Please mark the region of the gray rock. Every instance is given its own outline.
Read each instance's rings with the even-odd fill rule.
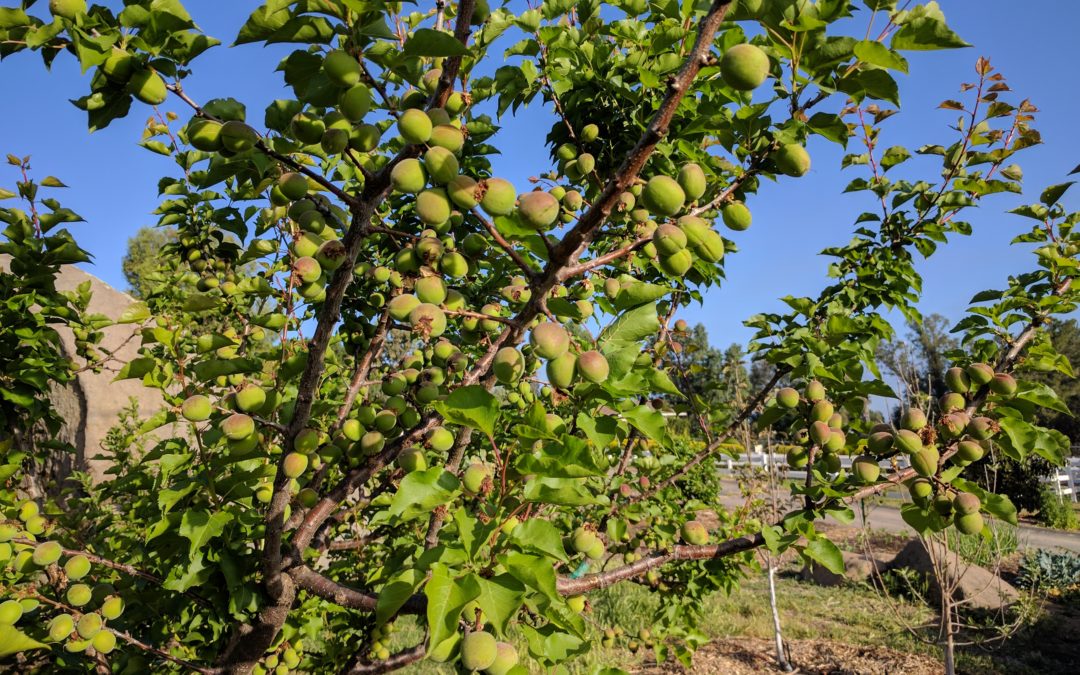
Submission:
[[[846,551],[842,551],[845,570],[842,575],[834,573],[821,565],[813,564],[804,566],[800,574],[802,580],[812,582],[822,586],[830,587],[839,586],[845,583],[861,583],[869,581],[884,569],[885,562],[860,554]]]
[[[923,540],[912,539],[888,564],[888,570],[906,568],[920,573],[930,581],[932,600],[940,600],[942,588],[953,588],[953,599],[970,608],[989,611],[998,611],[1016,602],[1021,597],[1017,589],[989,570],[961,559],[957,553],[946,550],[942,544],[936,542],[930,543],[941,568],[941,583],[934,571],[934,560]]]

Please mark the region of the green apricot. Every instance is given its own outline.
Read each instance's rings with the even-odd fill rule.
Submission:
[[[86,0],[49,0],[49,9],[51,14],[55,17],[61,18],[69,20],[73,20],[78,16],[87,12]]]
[[[365,153],[375,149],[378,145],[381,139],[381,132],[377,126],[370,124],[365,124],[354,127],[350,133],[349,142],[350,148],[359,152]]]
[[[76,630],[79,636],[86,640],[91,639],[100,632],[103,626],[102,618],[99,614],[93,613],[88,613],[81,616],[76,625]]]
[[[921,450],[910,455],[911,466],[914,468],[917,474],[923,477],[932,477],[937,471],[940,458],[939,452],[935,446],[926,446]]]
[[[101,70],[110,81],[120,83],[128,82],[138,65],[138,60],[132,55],[126,51],[119,49],[113,49],[109,56],[101,66]]]
[[[414,330],[432,337],[437,337],[443,334],[446,328],[447,322],[446,316],[442,310],[434,304],[426,303],[421,303],[409,313],[409,322]]]
[[[968,515],[974,513],[978,513],[981,507],[981,501],[977,495],[971,493],[961,492],[954,498],[954,504],[957,512],[961,515]]]
[[[1012,376],[1006,373],[997,373],[988,383],[989,389],[994,393],[1000,396],[1007,397],[1013,396],[1017,390],[1017,382]]]
[[[81,607],[89,603],[92,598],[92,591],[91,587],[85,584],[73,584],[67,588],[66,597],[69,604],[74,607]]]
[[[403,160],[393,167],[390,174],[391,184],[395,190],[403,193],[414,194],[423,190],[427,182],[427,176],[423,165],[418,159],[410,158]]]
[[[846,444],[846,435],[841,431],[830,427],[831,432],[824,445],[824,449],[829,452],[837,452],[843,449]]]
[[[610,370],[609,364],[606,358],[601,352],[594,350],[589,350],[581,354],[577,360],[577,369],[585,380],[595,383],[601,383],[607,380]]]
[[[475,495],[479,494],[485,490],[486,484],[490,486],[491,474],[491,470],[487,465],[478,463],[472,463],[464,472],[462,476],[462,485],[466,492]]]
[[[434,147],[441,147],[453,153],[459,153],[464,145],[465,140],[464,135],[460,129],[448,124],[441,124],[433,127],[429,144]]]
[[[321,443],[321,434],[317,429],[305,428],[298,432],[293,439],[292,444],[293,450],[305,454],[311,454],[317,451]]]
[[[524,372],[525,366],[525,361],[523,356],[520,351],[513,347],[503,347],[496,354],[492,365],[492,369],[498,381],[503,384],[512,384],[518,381]]]
[[[569,352],[566,352],[558,356],[549,360],[547,364],[546,370],[549,383],[556,388],[565,390],[570,388],[574,381],[576,370],[576,356]]]
[[[778,170],[783,174],[794,177],[801,177],[809,171],[811,164],[810,156],[802,145],[792,143],[780,147],[773,156],[773,160]]]
[[[880,467],[876,458],[862,454],[853,460],[852,465],[852,474],[859,482],[867,484],[876,482],[880,474]]]
[[[69,580],[77,580],[86,576],[91,571],[91,563],[85,555],[79,554],[70,558],[65,562],[64,569],[65,574]]]
[[[940,402],[940,408],[945,412],[952,412],[962,410],[966,407],[966,400],[962,394],[954,392],[948,392],[941,397]]]
[[[46,567],[55,563],[59,560],[63,552],[62,547],[58,542],[48,541],[39,544],[34,548],[32,559],[35,565],[42,567]]]
[[[809,419],[813,422],[822,422],[827,423],[834,413],[834,406],[828,400],[821,400],[814,403],[810,411]]]
[[[431,120],[423,110],[411,109],[403,112],[398,119],[398,132],[407,143],[414,144],[426,143],[431,137],[433,126]]]
[[[715,231],[710,228],[703,232],[700,240],[692,243],[694,251],[698,256],[707,261],[714,263],[720,261],[723,257],[725,253],[725,245],[722,237]]]
[[[974,441],[966,440],[958,443],[956,456],[962,460],[969,463],[980,460],[984,456],[985,452],[984,448],[978,443]]]
[[[231,415],[222,422],[221,427],[222,432],[229,440],[243,440],[248,438],[253,435],[255,431],[254,420],[249,416],[245,414],[236,413]]]
[[[562,325],[549,321],[545,321],[534,327],[530,335],[530,343],[538,356],[545,359],[554,359],[566,353],[570,345],[570,336]]]
[[[576,166],[576,172],[579,176],[583,177],[593,172],[595,168],[595,157],[589,153],[583,153],[578,156]]]
[[[508,215],[513,212],[517,198],[516,190],[510,182],[499,178],[490,178],[482,181],[481,186],[483,193],[480,203],[481,208],[491,216]]]
[[[816,380],[808,382],[805,389],[805,397],[812,402],[816,402],[824,399],[826,395],[826,391],[822,383]]]
[[[995,374],[992,367],[984,363],[974,363],[967,367],[966,372],[971,382],[977,387],[988,385],[993,379]]]
[[[301,174],[296,172],[288,172],[281,175],[277,181],[277,186],[281,191],[281,193],[291,201],[296,201],[306,196],[308,192],[308,185],[307,178]]]
[[[969,376],[962,368],[956,367],[951,367],[946,371],[945,378],[946,384],[951,391],[963,394],[969,391],[971,382]]]
[[[870,451],[876,454],[882,454],[887,452],[892,448],[894,441],[894,435],[889,431],[879,431],[871,434],[868,440],[868,447]]]
[[[659,216],[670,217],[678,213],[682,208],[686,200],[686,194],[675,179],[663,175],[651,177],[646,184],[642,194],[643,203],[650,212]]]
[[[476,206],[479,202],[477,197],[478,183],[470,177],[462,175],[458,175],[448,182],[446,187],[448,195],[452,202],[461,209],[470,210]],[[467,236],[462,246],[473,255],[479,254],[486,246],[486,242],[479,246],[479,250],[470,250],[469,241]],[[483,242],[483,238],[478,235],[479,239],[474,237],[473,242],[479,241]]]
[[[734,46],[726,51],[721,58],[720,66],[722,79],[732,88],[742,91],[753,90],[762,84],[768,76],[770,65],[769,59],[766,53],[758,47],[747,43],[742,43]]]
[[[991,418],[981,416],[975,418],[967,425],[966,430],[971,437],[977,441],[984,441],[990,439],[996,432],[998,428],[996,424]]]
[[[956,529],[963,534],[968,535],[975,535],[981,533],[985,524],[981,513],[975,512],[957,517],[954,522]]]
[[[350,132],[343,129],[333,128],[329,128],[324,133],[320,142],[320,145],[324,152],[330,155],[336,155],[342,153],[349,146],[350,136]]]
[[[252,412],[256,411],[264,405],[266,401],[266,393],[260,386],[253,384],[249,384],[236,393],[235,397],[237,408],[244,412]]]
[[[463,639],[461,645],[461,663],[464,668],[471,671],[475,671],[487,669],[495,662],[497,655],[497,643],[495,637],[489,633],[481,631],[475,631],[467,634]]]
[[[907,486],[911,495],[913,500],[917,503],[925,503],[933,493],[933,484],[925,478],[916,478],[908,481]]]
[[[806,466],[808,462],[808,454],[805,448],[799,446],[795,446],[788,450],[786,457],[786,461],[789,467],[794,468],[802,468]]]
[[[339,268],[344,262],[347,256],[347,251],[343,243],[336,239],[329,239],[321,244],[316,253],[316,260],[324,270],[333,271]]]
[[[339,87],[351,87],[359,83],[361,76],[360,66],[356,59],[344,51],[334,50],[327,54],[322,64],[322,71],[332,83]]]
[[[668,275],[674,277],[680,277],[686,274],[693,265],[693,257],[688,250],[682,249],[670,255],[660,257],[658,262],[662,270]]]
[[[397,426],[397,414],[396,409],[389,407],[389,400],[387,409],[381,410],[376,416],[373,424],[378,431],[385,433],[389,432]],[[404,405],[403,399],[401,404]]]
[[[526,224],[538,230],[544,230],[553,224],[558,217],[560,207],[559,200],[549,193],[542,191],[531,191],[521,195],[518,205],[518,213]]]
[[[133,96],[142,102],[151,105],[159,105],[165,102],[168,92],[165,81],[157,72],[149,68],[144,68],[135,71],[128,82],[128,89]]]
[[[438,266],[439,270],[446,276],[455,279],[462,278],[466,276],[469,270],[469,265],[467,259],[462,255],[456,251],[452,251],[445,254],[440,258]]]
[[[428,149],[424,156],[424,167],[434,183],[444,185],[453,180],[459,174],[459,162],[451,151],[442,147],[435,146]]]
[[[686,247],[688,240],[686,233],[680,228],[674,225],[665,224],[657,227],[653,234],[652,239],[659,254],[663,256],[669,256],[681,251]]]
[[[299,478],[305,472],[308,467],[309,461],[308,455],[296,452],[290,452],[284,458],[282,464],[283,472],[288,478],[293,479]]]
[[[414,292],[421,303],[427,303],[438,305],[445,301],[447,294],[447,289],[444,281],[439,277],[432,276],[430,277],[422,277],[415,282],[414,287]]]
[[[785,408],[792,409],[797,407],[800,402],[800,397],[798,391],[790,387],[781,388],[777,393],[776,398],[778,404]]]
[[[599,537],[591,530],[581,527],[577,527],[574,531],[571,538],[571,544],[575,551],[579,553],[585,553],[593,548],[596,543],[600,541]]]
[[[704,545],[708,542],[709,535],[707,530],[701,522],[696,520],[689,520],[682,524],[680,532],[682,538],[687,544],[699,546]]]
[[[579,135],[580,140],[585,143],[590,143],[596,140],[599,136],[599,128],[597,124],[590,123],[583,127]]]
[[[516,648],[511,644],[504,642],[498,642],[496,645],[496,659],[485,670],[486,675],[507,675],[514,669],[518,662],[519,658]]]
[[[320,142],[325,131],[326,127],[323,121],[309,113],[303,112],[296,114],[290,122],[290,130],[293,136],[301,142],[307,145],[315,144]]]
[[[392,318],[398,321],[403,321],[407,320],[410,314],[416,307],[420,305],[420,300],[415,295],[409,294],[403,294],[393,297],[388,305],[388,310]]]
[[[210,416],[212,412],[212,408],[210,400],[205,395],[193,395],[184,400],[181,406],[181,414],[187,420],[193,422],[198,422],[207,420]]]
[[[488,0],[476,0],[470,23],[470,25],[478,26],[486,22],[490,15],[490,9]]]
[[[57,642],[61,641],[69,637],[75,629],[75,623],[73,617],[68,614],[60,614],[52,618],[48,627],[48,633],[50,640]]]
[[[366,433],[362,436],[359,445],[361,453],[366,456],[380,452],[385,445],[385,437],[383,433],[374,430]]]
[[[743,202],[736,201],[725,204],[721,210],[722,219],[725,225],[730,229],[734,231],[744,231],[750,227],[752,220],[752,216],[750,211]]]
[[[433,109],[427,110],[426,113],[433,126],[447,125],[451,124],[451,118],[444,108],[434,108]]]
[[[461,92],[454,91],[449,96],[444,107],[449,114],[455,117],[459,116],[468,106],[468,102],[467,101]]]
[[[422,450],[414,446],[406,449],[399,454],[396,460],[399,467],[407,473],[426,470],[427,466],[426,458]]]
[[[351,122],[358,122],[367,114],[370,109],[372,101],[371,93],[368,87],[363,84],[355,84],[341,94],[338,102],[341,113]]]
[[[19,621],[23,614],[23,609],[21,603],[15,600],[7,600],[0,604],[0,625],[13,625]]]
[[[103,630],[94,635],[90,643],[96,651],[102,654],[108,654],[114,650],[116,645],[117,639],[114,633],[108,630]]]
[[[232,120],[224,123],[220,132],[221,139],[224,149],[234,153],[240,153],[245,152],[254,148],[260,138],[258,133],[251,127],[244,122]]]
[[[918,431],[925,427],[927,423],[927,419],[925,414],[921,409],[915,408],[908,408],[902,416],[900,424],[902,428],[912,431]]]
[[[948,518],[952,516],[954,509],[954,504],[952,496],[948,492],[943,492],[936,495],[932,501],[932,506],[937,513],[944,518]]]
[[[441,188],[423,190],[416,198],[416,213],[424,223],[430,226],[437,226],[447,222],[451,214],[451,204],[445,190]]]
[[[214,120],[200,119],[196,119],[190,123],[187,129],[187,134],[189,142],[192,146],[199,150],[209,152],[217,152],[223,147],[220,135],[222,124]]]
[[[894,442],[901,451],[910,455],[918,452],[923,449],[923,444],[919,435],[912,431],[904,429],[897,432],[894,437]]]
[[[832,430],[825,421],[814,421],[809,428],[809,435],[812,441],[817,445],[822,446],[828,441],[832,434]]]
[[[677,178],[677,182],[685,194],[685,198],[691,202],[695,202],[705,193],[707,186],[707,180],[703,170],[697,163],[689,163],[680,168]]]
[[[454,433],[441,426],[436,426],[428,432],[426,440],[429,447],[438,452],[445,452],[451,449],[455,441]]]
[[[593,544],[583,552],[589,560],[600,560],[605,556],[606,548],[604,544],[598,537]]]
[[[966,412],[960,411],[945,415],[941,420],[939,428],[939,433],[946,438],[956,438],[963,434],[971,421]]]

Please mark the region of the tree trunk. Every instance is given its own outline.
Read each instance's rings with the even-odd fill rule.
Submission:
[[[786,658],[783,641],[782,630],[778,608],[777,601],[775,581],[775,568],[773,556],[770,554],[766,554],[768,584],[770,605],[772,613],[774,632],[776,653],[776,657],[778,665],[783,671],[789,672],[793,669]]]

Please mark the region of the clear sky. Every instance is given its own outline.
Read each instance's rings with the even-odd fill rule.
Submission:
[[[973,294],[985,288],[1003,286],[1008,275],[1029,269],[1033,259],[1022,249],[1007,244],[1026,223],[1005,210],[1037,199],[1044,185],[1061,182],[1080,159],[1074,124],[1080,81],[1076,68],[1075,30],[1080,23],[1080,2],[1039,2],[1021,7],[1005,0],[942,0],[941,5],[952,27],[975,47],[944,52],[906,53],[912,72],[900,78],[903,113],[889,121],[883,145],[949,144],[955,137],[948,128],[957,113],[935,109],[944,98],[960,98],[959,84],[975,79],[974,62],[980,54],[989,57],[1017,94],[1030,98],[1041,111],[1036,122],[1045,144],[1021,155],[1026,194],[994,196],[966,216],[975,225],[975,236],[957,239],[920,267],[926,281],[921,310],[959,318]],[[56,175],[72,187],[58,197],[88,221],[70,227],[80,243],[92,253],[95,261],[84,268],[120,289],[125,286],[119,265],[128,239],[139,227],[153,223],[158,177],[176,172],[172,161],[136,146],[150,108],[135,103],[133,114],[92,135],[86,131],[85,115],[68,102],[89,90],[73,58],[59,58],[49,76],[36,56],[24,52],[0,63],[0,81],[7,96],[0,118],[0,152],[32,156],[35,176]],[[840,190],[859,173],[839,170],[840,147],[816,137],[810,144],[814,167],[808,176],[767,185],[749,202],[755,217],[750,231],[726,234],[741,248],[726,264],[728,282],[707,294],[705,305],[684,310],[681,317],[705,324],[715,346],[747,341],[751,333],[741,322],[756,312],[782,310],[781,295],[815,295],[826,283],[827,259],[816,254],[824,247],[848,241],[855,215],[874,207],[866,195],[843,195]],[[274,66],[294,46],[214,48],[197,59],[185,89],[198,101],[230,95],[248,104],[249,120],[261,121],[263,109],[271,100],[290,96]],[[536,104],[504,122],[496,142],[505,154],[495,159],[495,170],[525,189],[527,177],[546,170],[543,138],[551,122],[551,112]],[[228,46],[248,14],[262,3],[251,0],[186,0],[185,5],[202,28]],[[0,172],[0,184],[11,188],[16,177],[11,167]],[[189,114],[174,98],[163,109]]]

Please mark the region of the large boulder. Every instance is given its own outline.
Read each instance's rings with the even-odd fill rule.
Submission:
[[[139,354],[141,325],[136,324],[121,324],[105,327],[98,351],[110,355],[98,373],[88,369],[79,371],[73,381],[65,386],[53,385],[52,403],[65,422],[57,439],[74,446],[76,453],[71,469],[88,472],[96,483],[101,481],[112,462],[108,459],[94,460],[102,451],[102,444],[109,430],[117,424],[121,411],[136,402],[141,418],[150,417],[162,407],[163,400],[158,390],[145,387],[139,379],[113,381],[119,370]],[[91,297],[87,312],[105,315],[114,320],[136,300],[129,295],[116,290],[103,281],[73,266],[64,266],[56,279],[56,289],[63,291],[75,291],[80,284],[89,281]],[[76,354],[74,338],[70,330],[60,325],[61,348],[80,367],[86,364]],[[9,256],[0,256],[0,271],[7,272]],[[165,434],[176,433],[174,429],[164,429]]]
[[[952,595],[955,601],[962,602],[968,608],[990,611],[998,611],[1016,602],[1021,597],[1017,589],[989,570],[964,560],[956,553],[948,550],[939,542],[929,542],[917,538],[911,540],[887,565],[888,570],[906,568],[920,573],[930,581],[930,589],[934,600],[940,599],[943,587],[953,589]],[[935,572],[935,559],[940,567],[940,578]]]

